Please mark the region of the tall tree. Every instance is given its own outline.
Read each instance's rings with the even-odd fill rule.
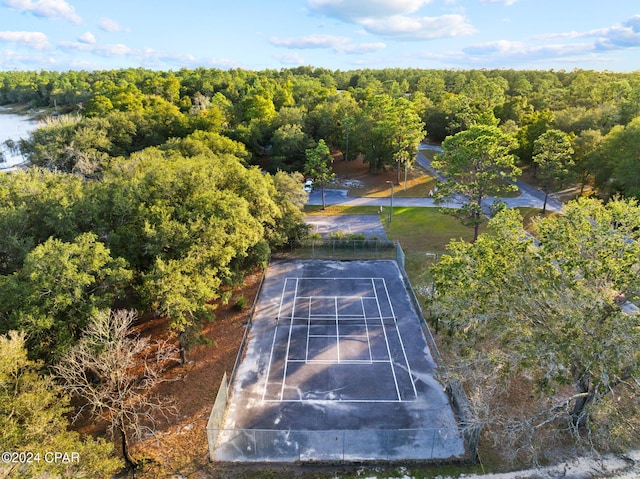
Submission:
[[[393,133],[390,139],[396,164],[397,176],[397,183],[400,184],[400,170],[404,169],[404,186],[405,192],[407,185],[407,171],[412,166],[415,161],[420,141],[425,138],[424,124],[414,109],[414,105],[410,101],[405,98],[398,98],[395,103],[395,111],[382,123]]]
[[[132,273],[122,258],[112,258],[109,249],[102,244],[93,233],[85,233],[69,243],[52,238],[32,250],[26,257],[23,267],[12,275],[0,278],[0,317],[2,321],[0,332],[6,328],[24,330],[27,334],[31,352],[38,357],[49,360],[63,352],[78,339],[90,319],[99,309],[110,307],[115,298],[122,296],[132,277]]]
[[[559,130],[551,129],[541,135],[534,141],[533,160],[537,166],[538,172],[538,177],[542,183],[545,195],[542,213],[545,214],[548,196],[551,191],[566,184],[566,182],[574,176],[574,162],[572,156],[574,152],[569,135]]]
[[[443,197],[453,194],[462,195],[466,200],[466,208],[471,224],[474,228],[474,242],[478,235],[482,212],[482,201],[489,196],[498,196],[518,188],[512,183],[521,172],[515,165],[515,157],[512,152],[516,145],[515,140],[495,126],[478,125],[449,137],[442,143],[443,153],[437,156],[431,165],[448,179],[439,185],[439,196]]]
[[[617,193],[631,196],[640,197],[640,153],[637,148],[640,141],[640,117],[633,120],[624,127],[619,125],[613,128],[604,137],[596,149],[589,157],[589,163],[594,174],[594,183],[603,193],[609,195]]]
[[[369,163],[371,171],[379,171],[388,166],[409,166],[415,158],[420,140],[424,137],[424,125],[415,111],[414,105],[405,98],[394,98],[386,94],[369,97],[366,104],[362,110],[354,132],[354,147],[364,155],[365,162]]]
[[[326,209],[325,198],[325,186],[335,178],[332,168],[333,158],[328,147],[322,138],[315,147],[306,150],[305,174],[313,178],[316,183],[320,184],[322,197],[322,208]]]
[[[575,164],[574,169],[581,185],[580,196],[582,194],[589,178],[592,174],[590,159],[590,155],[597,150],[598,146],[602,140],[602,136],[599,130],[584,130],[573,140],[574,156],[574,160]]]
[[[533,149],[535,140],[552,126],[554,119],[554,114],[550,110],[534,111],[529,117],[525,119],[525,123],[519,131],[517,136],[518,142],[518,147],[517,154],[522,165],[528,165],[532,163],[533,159]]]
[[[288,173],[278,171],[273,177],[274,185],[277,192],[275,199],[276,203],[281,211],[281,215],[283,224],[282,232],[283,238],[283,243],[294,244],[303,238],[308,232],[308,226],[304,221],[302,210],[308,199],[309,194],[300,187],[304,180],[304,176],[300,172]]]
[[[572,433],[578,444],[582,442],[604,448],[623,447],[640,439],[640,431],[634,426],[640,413],[640,314],[628,308],[624,298],[635,298],[640,288],[640,278],[637,273],[640,256],[640,208],[636,200],[614,200],[605,205],[594,199],[581,199],[567,204],[563,216],[539,217],[534,220],[533,233],[537,240],[527,236],[522,228],[522,218],[516,210],[505,210],[489,223],[493,234],[484,234],[473,244],[455,240],[448,247],[448,254],[433,268],[436,290],[432,311],[453,337],[452,346],[458,348],[466,379],[478,404],[488,404],[484,420],[505,443],[511,433],[520,432],[516,447],[531,447],[540,434],[562,431]],[[524,410],[505,413],[496,400],[505,396],[517,381],[519,392],[532,395]]]

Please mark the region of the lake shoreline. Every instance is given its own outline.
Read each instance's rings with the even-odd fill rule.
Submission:
[[[52,112],[47,109],[36,110],[28,104],[10,104],[8,105],[0,105],[0,114],[6,114],[22,116],[26,117],[30,120],[35,121],[42,121],[45,117],[50,116]]]
[[[17,109],[5,106],[0,106],[0,171],[5,172],[20,167],[26,166],[28,162],[22,155],[13,153],[5,144],[6,141],[10,140],[16,143],[22,138],[26,139],[33,130],[37,129],[41,121],[39,117],[34,115],[32,110],[30,114],[21,112]]]

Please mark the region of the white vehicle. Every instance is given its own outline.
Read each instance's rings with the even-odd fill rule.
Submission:
[[[311,192],[313,188],[313,180],[311,179],[307,179],[304,184],[303,189],[306,192]]]

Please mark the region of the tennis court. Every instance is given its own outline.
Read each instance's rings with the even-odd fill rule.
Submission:
[[[446,394],[433,376],[435,369],[418,317],[410,301],[397,265],[394,261],[285,261],[271,263],[257,303],[246,352],[236,374],[223,426],[219,432],[214,459],[222,461],[375,461],[451,459],[465,455],[463,441]]]

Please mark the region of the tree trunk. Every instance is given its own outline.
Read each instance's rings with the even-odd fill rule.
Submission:
[[[548,188],[545,187],[545,194],[543,206],[542,213],[544,215],[546,211],[546,208],[548,196]]]
[[[473,241],[475,244],[475,242],[478,238],[479,234],[480,218],[480,214],[476,213],[475,216],[476,214],[474,229],[474,236]]]
[[[407,182],[408,166],[406,161],[404,164],[404,190],[406,193],[407,189]]]
[[[473,243],[478,239],[479,233],[479,228],[481,220],[482,214],[482,206],[483,194],[480,194],[477,199],[477,209],[473,213],[474,230],[474,234]]]
[[[590,391],[590,381],[587,379],[581,379],[576,382],[576,386],[577,392],[582,395],[577,398],[571,413],[571,425],[577,430],[585,427],[588,423],[589,415],[587,412],[587,408],[593,401],[595,396],[593,391]]]
[[[321,184],[322,205],[322,210],[324,210],[326,209],[325,196],[325,191],[324,184]]]
[[[346,140],[346,151],[344,156],[343,154],[343,159],[346,161],[348,161],[349,147],[349,133],[347,129]]]
[[[129,450],[128,440],[123,426],[121,425],[119,428],[122,446],[122,452],[123,456],[127,469],[132,470],[136,469],[139,463],[130,455]]]
[[[179,350],[180,360],[180,364],[182,365],[186,364],[186,344],[185,331],[181,331],[178,336]]]
[[[588,173],[586,172],[584,172],[581,179],[581,183],[580,196],[582,196],[584,191],[585,186],[588,179]]]

